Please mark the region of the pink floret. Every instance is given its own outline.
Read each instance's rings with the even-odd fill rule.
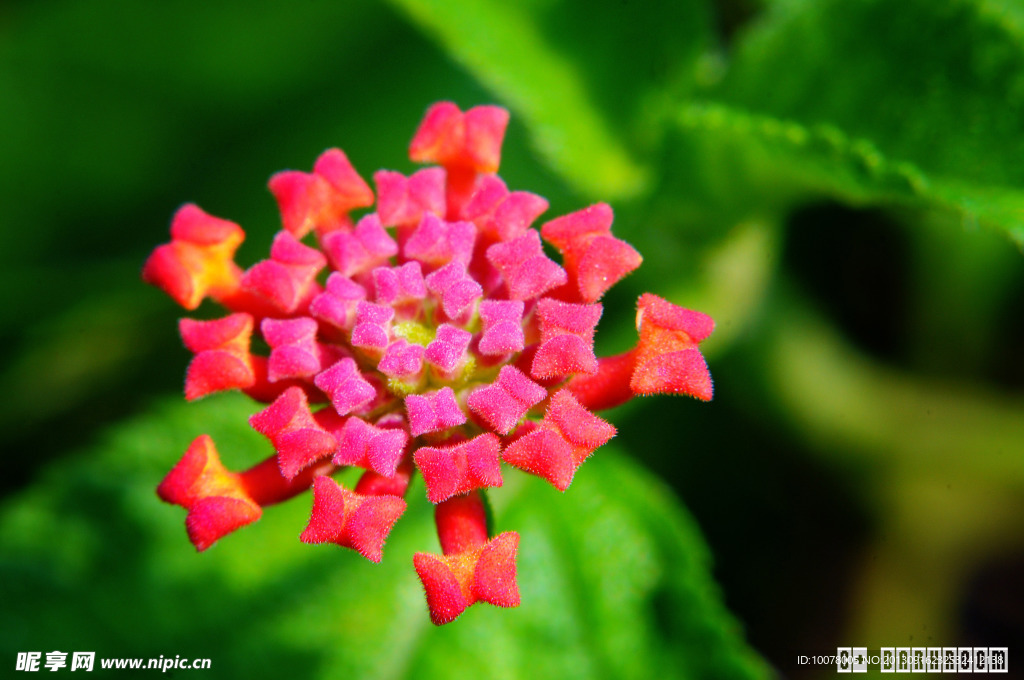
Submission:
[[[476,227],[472,222],[462,221],[447,222],[434,214],[426,213],[417,227],[405,243],[403,253],[406,258],[417,260],[429,269],[434,269],[456,260],[466,265],[471,260],[476,234]]]
[[[445,387],[432,393],[408,395],[405,399],[405,404],[409,422],[410,433],[414,436],[440,431],[461,425],[467,421],[466,416],[456,401],[454,393],[451,387]]]
[[[400,338],[388,345],[377,367],[380,372],[392,378],[406,379],[418,376],[423,368],[424,348],[420,345],[410,343],[402,338]]]
[[[438,327],[435,339],[428,344],[425,354],[426,360],[433,366],[440,370],[443,375],[452,375],[464,362],[472,336],[469,332],[449,324],[443,324]]]
[[[310,304],[310,311],[311,315],[342,330],[351,330],[356,321],[356,308],[359,303],[366,300],[366,290],[360,285],[338,273],[334,272],[328,278],[326,284],[326,290],[313,298]]]
[[[494,434],[486,433],[459,444],[437,448],[433,447],[421,447],[414,455],[415,463],[423,475],[429,501],[437,504],[453,496],[481,488],[501,486],[503,482],[499,466],[500,441]]]
[[[325,232],[344,226],[352,209],[372,205],[374,199],[372,191],[352,167],[346,155],[338,149],[329,149],[322,154],[316,162],[312,173],[285,171],[276,174],[269,180],[269,187],[278,203],[285,228],[299,239],[315,228],[319,232]]]
[[[344,230],[333,231],[323,236],[321,244],[335,270],[348,278],[369,270],[387,261],[398,252],[398,245],[388,234],[375,212],[362,217],[351,232]]]
[[[351,342],[353,346],[361,348],[379,351],[385,350],[389,343],[389,334],[391,322],[395,314],[394,308],[388,305],[365,302],[358,302],[356,309],[356,321],[351,336]]]
[[[442,625],[453,621],[469,606],[480,601],[503,607],[517,607],[520,599],[516,577],[516,560],[519,537],[516,532],[504,532],[491,539],[485,546],[461,553],[441,556],[417,552],[414,557],[414,565],[424,587],[432,622],[436,625]],[[468,562],[469,569],[461,566]]]
[[[483,327],[483,331],[479,344],[479,350],[482,354],[495,356],[509,354],[523,350],[525,341],[522,320],[524,305],[523,301],[513,300],[508,301],[486,300],[480,304],[480,313]]]
[[[543,225],[541,231],[543,237],[563,254],[565,268],[569,275],[571,289],[564,297],[585,302],[595,302],[611,287],[641,264],[642,258],[634,248],[611,234],[613,214],[608,204],[600,203],[587,208],[553,220]]]
[[[483,294],[483,289],[474,279],[467,274],[465,264],[459,261],[453,261],[428,275],[425,280],[427,289],[441,300],[443,312],[450,319],[463,322],[472,310],[472,306]]]
[[[477,106],[464,113],[452,102],[440,102],[429,108],[410,145],[409,154],[414,162],[435,162],[446,167],[466,168],[478,172],[494,172],[499,168],[501,146],[508,121],[508,111],[497,106]]]
[[[377,303],[387,305],[396,305],[423,300],[427,294],[420,263],[416,262],[411,262],[395,267],[378,267],[372,271]]]
[[[443,168],[434,167],[420,170],[407,177],[397,172],[382,170],[374,174],[374,180],[377,186],[378,199],[377,208],[382,223],[387,226],[418,224],[425,212],[441,215],[445,214],[445,172]]]
[[[597,360],[593,348],[594,333],[602,313],[602,306],[598,304],[572,304],[546,298],[537,303],[536,313],[540,321],[541,341],[532,363],[531,374],[534,378],[543,379],[580,373],[593,373],[597,368]]]
[[[337,440],[315,421],[310,411],[307,399],[302,389],[297,387],[290,387],[266,408],[250,417],[251,426],[270,440],[278,454],[278,462],[283,476],[288,479],[295,477],[301,470],[326,457],[333,455],[337,448]]]
[[[651,325],[666,329],[681,331],[685,332],[695,344],[701,342],[709,336],[714,329],[715,325],[714,320],[706,314],[681,307],[650,293],[644,293],[638,302],[638,310],[637,323],[638,328],[645,322]]]
[[[521,191],[509,192],[504,182],[498,176],[486,176],[481,179],[477,189],[472,198],[465,208],[465,216],[474,222],[482,233],[495,240],[505,241],[513,239],[523,234],[539,216],[547,210],[549,204],[544,198],[532,193]]]
[[[342,358],[332,366],[315,377],[314,384],[327,395],[338,414],[344,416],[370,401],[376,396],[376,390],[359,372],[356,362],[350,358]]]
[[[321,371],[321,356],[323,352],[316,341],[317,325],[316,321],[308,317],[301,317],[294,319],[264,319],[261,323],[261,331],[271,350],[268,365],[268,379],[273,382],[289,378],[304,378],[311,377]]]
[[[244,389],[254,385],[257,378],[249,352],[250,341],[254,320],[249,314],[237,313],[220,319],[201,321],[184,318],[179,321],[179,328],[185,346],[196,354],[188,366],[185,382],[185,397],[190,401],[214,392],[239,388]]]
[[[410,435],[400,427],[378,427],[370,424],[357,417],[349,417],[337,434],[339,444],[338,451],[333,460],[334,465],[358,466],[377,473],[385,477],[392,477],[402,459]]]
[[[508,464],[543,478],[562,491],[568,488],[577,469],[594,450],[604,444],[614,436],[616,428],[581,406],[568,389],[563,389],[553,396],[543,420],[528,432],[508,445],[501,457]]]
[[[547,395],[547,391],[532,381],[518,369],[510,365],[502,367],[495,382],[473,392],[467,400],[469,408],[493,430],[504,435],[511,431],[533,406],[540,403]]]
[[[329,477],[322,476],[314,478],[313,487],[314,502],[310,520],[300,538],[303,542],[312,544],[332,543],[355,550],[372,562],[380,562],[384,543],[393,526],[406,509],[406,503],[401,497],[387,495],[367,496],[350,491]]]
[[[271,259],[259,262],[244,273],[241,280],[242,290],[269,304],[271,308],[284,314],[291,314],[305,301],[319,292],[314,278],[326,265],[326,259],[321,252],[302,244],[290,232],[282,231],[275,237],[271,251]]]
[[[537,231],[529,230],[519,237],[510,241],[495,244],[487,249],[487,258],[495,268],[499,270],[507,286],[509,297],[514,300],[528,300],[536,298],[548,291],[566,283],[567,279],[566,272],[544,254]]]

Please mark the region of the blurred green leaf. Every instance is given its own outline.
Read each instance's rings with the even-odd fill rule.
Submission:
[[[618,135],[586,86],[585,67],[558,49],[536,20],[542,13],[520,4],[471,0],[442,1],[434,0],[393,0],[419,24],[438,39],[457,59],[525,119],[543,155],[582,191],[606,200],[634,195],[644,186],[648,172],[619,141]]]
[[[498,529],[520,531],[519,578],[524,605],[511,611],[481,605],[468,610],[458,622],[441,628],[432,627],[411,562],[415,550],[438,551],[430,507],[418,482],[410,491],[410,508],[391,536],[380,566],[332,546],[306,546],[297,540],[309,514],[308,496],[268,510],[258,524],[229,537],[205,554],[197,555],[185,539],[182,510],[159,503],[153,489],[203,421],[230,468],[248,465],[269,446],[245,424],[252,403],[223,395],[197,405],[173,404],[116,430],[78,458],[47,469],[36,485],[6,503],[0,515],[0,594],[11,616],[0,619],[0,642],[5,660],[24,650],[96,651],[99,657],[209,657],[217,677],[262,677],[270,670],[296,677],[363,677],[740,678],[766,677],[767,669],[743,642],[709,575],[709,556],[695,524],[659,482],[607,448],[582,468],[571,490],[563,495],[541,481],[512,471],[505,487],[494,493]]]
[[[235,135],[260,149],[282,134],[284,103],[294,121],[296,105],[315,91],[322,106],[325,65],[355,60],[381,37],[388,12],[369,6],[314,0],[291,8],[272,3],[169,3],[147,8],[122,0],[98,0],[91,2],[22,3],[5,8],[0,34],[0,121],[13,133],[0,136],[0,196],[11,211],[9,224],[31,224],[34,228],[0,230],[1,253],[16,263],[37,249],[82,257],[82,251],[100,257],[111,249],[109,233],[123,253],[131,243],[144,243],[147,230],[109,224],[112,215],[127,222],[152,209],[154,197],[170,206],[184,199],[173,190],[168,198],[161,192],[184,176],[194,180],[200,166],[222,201],[230,174],[221,168],[232,154]],[[333,75],[339,93],[357,82]],[[269,171],[261,167],[248,170],[262,183]],[[335,140],[321,140],[321,148]]]
[[[1019,396],[1005,395],[983,386],[926,378],[882,366],[848,346],[827,324],[796,302],[774,312],[780,320],[778,328],[763,338],[762,366],[772,390],[769,400],[778,410],[778,416],[801,428],[807,437],[820,443],[819,450],[830,457],[879,470],[900,472],[909,477],[922,477],[923,471],[964,485],[983,483],[992,489],[1005,488],[1019,493],[1024,487],[1024,458],[1020,454],[1024,433],[1024,400]]]
[[[1024,459],[1020,454],[1024,435],[1024,398],[977,384],[932,378],[886,366],[857,351],[805,305],[792,301],[773,310],[778,325],[760,338],[757,362],[768,390],[758,404],[774,419],[799,432],[799,440],[811,443],[819,456],[834,467],[870,508],[875,529],[861,556],[862,565],[852,598],[858,607],[844,634],[874,647],[925,626],[925,634],[936,639],[954,639],[962,634],[963,584],[975,578],[984,565],[1005,555],[1009,546],[1018,546],[1024,523]]]
[[[769,161],[781,161],[791,180],[791,165],[801,169],[797,188],[819,190],[847,199],[885,202],[894,199],[939,206],[959,213],[966,223],[982,222],[1006,231],[1019,245],[1024,245],[1024,169],[1019,160],[1024,152],[1024,35],[1019,4],[973,0],[939,3],[928,0],[838,2],[838,0],[776,4],[740,41],[728,74],[712,95],[727,107],[685,112],[682,123],[694,132],[731,130],[743,136],[736,146],[753,145],[763,181],[770,170]],[[761,190],[779,184],[761,182]]]

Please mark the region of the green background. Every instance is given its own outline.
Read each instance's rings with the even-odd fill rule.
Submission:
[[[466,677],[827,677],[833,670],[796,665],[798,654],[832,654],[837,646],[1003,646],[1024,651],[1024,154],[1024,4],[1013,0],[744,0],[624,3],[395,0],[391,3],[133,2],[7,2],[0,10],[0,335],[0,423],[4,436],[0,538],[0,668],[11,670],[18,651],[96,651],[99,657],[209,656],[211,677]],[[704,345],[717,389],[712,404],[664,397],[636,400],[608,414],[620,435],[584,465],[566,494],[512,471],[494,498],[498,529],[520,531],[521,608],[507,612],[481,605],[441,630],[430,626],[410,554],[437,546],[420,484],[377,566],[349,552],[300,545],[309,497],[268,510],[262,521],[198,556],[186,541],[180,509],[160,504],[152,490],[197,434],[211,432],[230,467],[245,467],[268,454],[268,444],[245,425],[255,406],[229,394],[186,406],[179,392],[188,356],[174,331],[180,309],[138,280],[141,265],[186,200],[245,227],[240,263],[261,260],[279,223],[266,178],[283,168],[308,169],[324,147],[340,146],[367,179],[379,167],[411,172],[406,146],[426,107],[438,100],[505,105],[512,113],[500,172],[510,186],[548,197],[551,217],[606,200],[616,211],[615,232],[644,254],[644,266],[606,295],[597,349],[610,354],[633,343],[634,299],[645,290],[714,316],[718,328]]]

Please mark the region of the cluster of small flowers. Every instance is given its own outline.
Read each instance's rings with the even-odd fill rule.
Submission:
[[[605,291],[642,263],[638,252],[611,234],[612,210],[602,203],[530,228],[549,205],[540,195],[509,189],[496,173],[509,113],[500,107],[482,106],[463,112],[450,102],[432,105],[410,143],[412,161],[437,164],[407,176],[383,169],[373,176],[377,197],[339,149],[326,150],[309,173],[288,170],[274,175],[268,185],[280,208],[283,224],[266,259],[243,271],[233,260],[245,232],[237,225],[185,204],[173,217],[170,243],[157,247],[145,264],[142,276],[191,311],[209,296],[232,313],[216,320],[180,320],[183,343],[194,353],[185,378],[185,397],[190,401],[221,390],[238,389],[268,406],[250,418],[251,427],[268,438],[276,453],[243,473],[226,470],[210,437],[200,435],[158,487],[160,498],[188,509],[186,528],[198,551],[261,516],[262,508],[313,487],[313,510],[301,541],[339,544],[379,562],[386,537],[407,506],[404,497],[414,472],[421,474],[434,509],[442,554],[417,553],[414,558],[434,624],[447,623],[478,600],[509,608],[519,604],[516,570],[517,532],[492,533],[482,490],[503,485],[501,462],[540,477],[564,491],[585,459],[615,434],[615,428],[592,412],[620,404],[637,394],[673,393],[711,399],[711,378],[697,345],[713,330],[713,320],[646,293],[638,302],[636,348],[617,356],[597,358],[592,345]],[[348,465],[366,470],[353,490],[340,485],[330,475]],[[250,352],[254,330],[270,349],[268,357]],[[562,254],[561,266],[544,254],[541,237]],[[353,219],[352,212],[375,205],[377,209]]]

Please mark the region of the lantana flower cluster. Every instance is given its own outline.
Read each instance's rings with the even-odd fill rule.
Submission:
[[[241,227],[187,203],[173,215],[170,242],[156,248],[144,265],[143,278],[192,311],[209,297],[231,313],[212,320],[181,319],[179,329],[185,345],[193,354],[183,387],[187,401],[225,390],[240,390],[265,406],[248,420],[270,442],[274,455],[242,472],[226,470],[209,435],[198,436],[158,487],[159,498],[187,509],[187,535],[199,551],[260,517],[264,508],[312,488],[312,515],[300,538],[305,543],[333,543],[380,562],[386,537],[405,510],[411,476],[421,474],[435,514],[441,554],[415,553],[414,562],[434,624],[449,623],[475,602],[517,607],[516,556],[520,537],[515,531],[493,532],[485,506],[484,490],[501,486],[508,466],[540,477],[566,491],[581,464],[617,431],[595,413],[641,394],[671,393],[711,399],[711,377],[697,345],[713,330],[712,319],[647,293],[638,299],[636,347],[622,354],[600,358],[593,352],[603,293],[642,263],[636,249],[611,234],[612,209],[603,202],[532,227],[549,204],[537,194],[510,190],[497,174],[508,112],[497,106],[479,106],[464,112],[450,102],[429,108],[410,145],[411,160],[432,165],[407,176],[385,169],[373,174],[373,191],[339,149],[329,149],[318,158],[311,172],[281,171],[268,181],[285,227],[274,237],[269,257],[244,270],[233,259],[245,235]],[[338,483],[332,474],[348,466],[365,470],[352,490]],[[561,254],[561,264],[546,256],[542,239]],[[254,333],[270,351],[253,352]]]

